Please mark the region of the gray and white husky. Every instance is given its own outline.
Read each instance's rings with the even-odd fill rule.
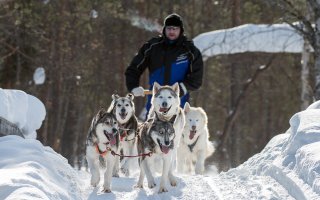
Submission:
[[[110,190],[112,176],[115,172],[115,165],[117,161],[117,157],[111,154],[111,152],[119,153],[119,138],[118,123],[116,119],[112,113],[107,113],[104,109],[100,109],[96,116],[94,117],[90,126],[86,143],[86,157],[91,174],[91,185],[95,187],[99,184],[100,178],[100,168],[104,168],[101,166],[106,166],[106,170],[104,174],[104,178],[103,191],[108,193],[112,191]]]
[[[150,119],[143,124],[140,130],[137,144],[139,155],[145,155],[139,158],[140,168],[140,174],[138,182],[136,187],[143,188],[144,175],[146,175],[148,183],[148,187],[152,188],[156,186],[153,175],[152,177],[151,167],[156,156],[162,158],[163,163],[161,180],[160,182],[159,193],[167,192],[166,184],[169,178],[171,186],[176,186],[176,181],[174,177],[170,176],[169,171],[171,167],[173,152],[174,145],[175,131],[173,125],[175,118],[173,118],[169,121],[163,121],[158,118],[156,113],[155,117]]]
[[[186,118],[186,122],[183,133],[178,150],[178,172],[185,172],[189,173],[194,172],[197,174],[203,174],[204,170],[204,165],[205,159],[209,156],[214,152],[214,148],[213,144],[209,140],[209,133],[207,125],[208,121],[207,116],[204,110],[200,107],[191,107],[187,102],[184,107],[185,114]]]
[[[183,110],[180,106],[179,88],[179,84],[177,82],[172,86],[160,86],[156,81],[153,86],[153,95],[151,99],[151,108],[149,113],[148,118],[152,118],[156,113],[160,120],[166,121],[170,121],[171,119],[175,119],[173,124],[175,132],[174,144],[173,151],[173,158],[169,172],[169,177],[172,182],[176,180],[172,173],[175,170],[177,157],[177,150],[185,123],[185,116]]]
[[[136,146],[136,138],[138,125],[138,121],[135,115],[135,108],[133,100],[134,96],[129,93],[125,97],[121,97],[115,94],[112,95],[113,101],[108,109],[108,112],[112,112],[115,116],[118,122],[120,135],[120,147],[122,150],[123,155],[130,156],[136,155],[137,151]],[[137,165],[137,158],[132,158],[124,157],[121,161],[121,171],[127,176],[129,176],[129,169],[134,167],[135,161]]]

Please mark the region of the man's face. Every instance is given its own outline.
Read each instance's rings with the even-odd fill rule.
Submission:
[[[170,40],[175,40],[179,37],[181,30],[181,28],[176,26],[166,26],[165,29],[165,33],[166,37]]]

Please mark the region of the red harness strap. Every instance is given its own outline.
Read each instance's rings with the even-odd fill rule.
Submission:
[[[108,149],[104,150],[106,151],[101,151],[99,148],[98,144],[95,145],[95,146],[97,153],[98,153],[102,156],[104,157],[108,152]]]
[[[107,147],[105,151],[101,151],[99,148],[98,144],[95,145],[95,146],[97,153],[98,153],[102,156],[104,157],[108,152],[109,150],[114,157],[116,155],[122,157],[127,157],[131,158],[136,157],[147,156],[151,157],[152,156],[152,152],[147,153],[143,154],[133,155],[134,156],[121,155],[113,151],[111,148]]]
[[[123,141],[123,140],[127,135],[127,131],[125,129],[124,131],[120,136],[120,140]]]

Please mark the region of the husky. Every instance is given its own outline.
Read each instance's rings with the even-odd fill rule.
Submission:
[[[159,156],[163,162],[162,173],[159,190],[159,193],[167,192],[166,184],[169,176],[170,183],[172,186],[176,186],[176,181],[170,178],[169,172],[171,165],[173,153],[175,133],[175,130],[173,126],[175,118],[171,118],[170,121],[163,121],[158,118],[157,114],[155,114],[155,118],[149,119],[144,123],[140,129],[137,146],[139,155],[144,155],[139,158],[140,170],[140,174],[139,179],[137,185],[138,188],[143,188],[144,175],[146,175],[148,183],[148,187],[151,188],[155,187],[155,183],[154,178],[152,175],[151,168],[155,156]]]
[[[132,94],[128,93],[125,97],[121,97],[115,94],[112,95],[113,101],[108,109],[108,112],[112,112],[116,118],[118,122],[120,135],[120,151],[122,150],[123,155],[132,156],[136,154],[136,138],[138,125],[138,121],[135,115],[135,108],[133,100],[135,98]],[[124,157],[121,161],[120,168],[124,175],[129,177],[129,168],[134,166],[133,160],[137,162],[137,158],[132,158]]]
[[[176,178],[173,176],[172,172],[175,170],[176,164],[177,149],[179,145],[184,125],[185,125],[185,118],[183,110],[180,106],[179,88],[179,84],[177,82],[172,86],[160,86],[156,81],[153,86],[152,93],[153,95],[151,99],[151,107],[149,113],[148,118],[152,118],[156,113],[160,120],[169,121],[174,118],[175,120],[173,125],[175,132],[174,144],[175,144],[173,151],[173,157],[171,165],[169,172],[169,178],[171,183],[176,182]],[[172,184],[175,185],[177,184]]]
[[[106,166],[104,177],[103,192],[107,193],[111,192],[110,188],[112,176],[115,172],[116,156],[112,155],[112,153],[119,153],[119,138],[118,123],[116,119],[112,113],[107,113],[104,109],[100,109],[96,116],[93,119],[91,125],[89,129],[88,136],[86,142],[86,157],[91,174],[91,184],[94,188],[99,184],[100,178],[100,168],[103,168],[103,166]]]
[[[209,140],[209,134],[207,126],[208,121],[207,116],[205,112],[202,108],[198,107],[191,107],[189,103],[186,103],[184,107],[185,116],[186,118],[186,123],[182,135],[179,148],[178,149],[178,172],[185,172],[190,173],[194,171],[194,162],[195,164],[195,174],[203,174],[204,170],[204,165],[205,159],[211,155],[214,151],[213,144]]]

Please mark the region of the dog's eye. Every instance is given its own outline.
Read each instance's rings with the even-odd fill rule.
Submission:
[[[164,96],[159,96],[160,99],[164,98],[162,97]]]
[[[160,133],[162,136],[163,132],[164,131],[159,131],[159,135]]]
[[[198,120],[197,118],[196,122],[200,121]]]
[[[190,122],[193,120],[189,119]]]
[[[172,97],[170,96],[167,98],[172,99]]]
[[[118,103],[117,107],[121,107],[120,103],[119,105]]]
[[[114,120],[114,124],[117,124],[116,120],[115,122]]]
[[[126,107],[130,106],[128,105],[130,104],[125,104]]]

